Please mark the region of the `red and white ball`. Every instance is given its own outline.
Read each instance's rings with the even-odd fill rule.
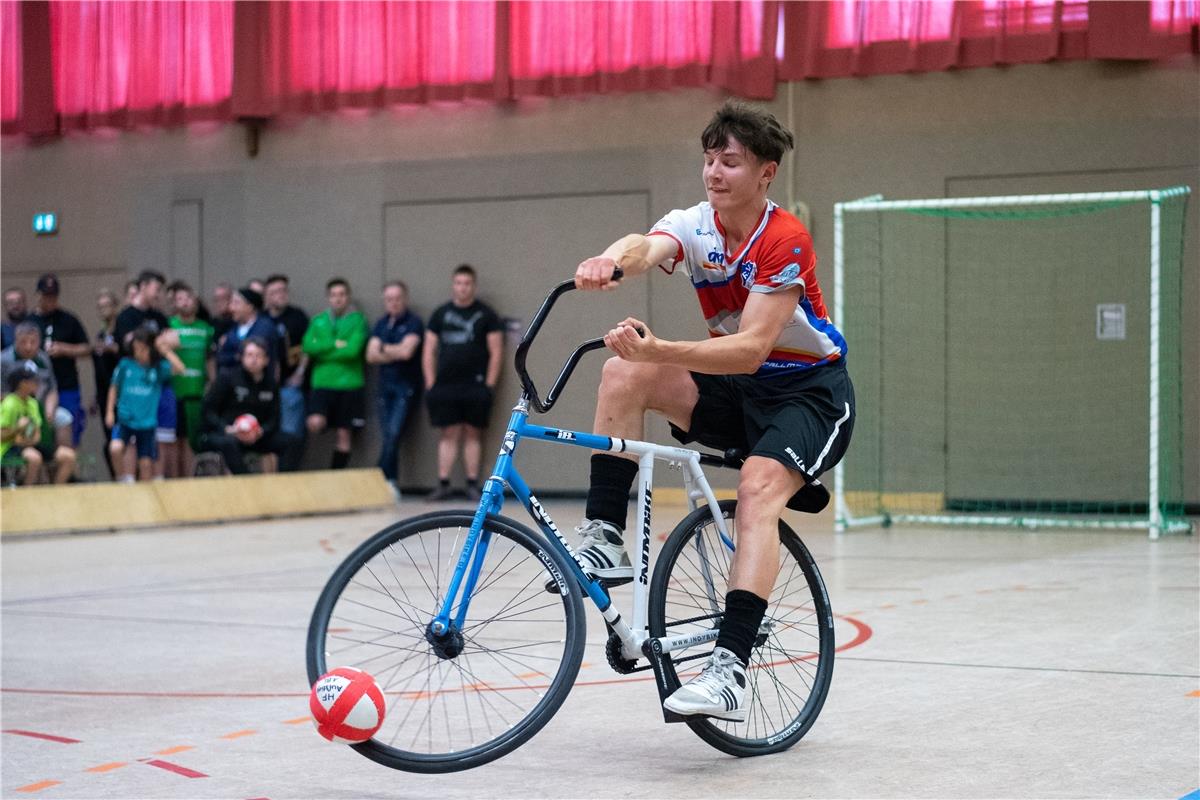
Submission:
[[[358,669],[343,667],[329,672],[319,678],[313,686],[310,698],[310,709],[317,731],[330,742],[352,744],[367,741],[378,731],[384,720],[385,706],[382,692],[371,675]]]
[[[251,414],[242,414],[235,419],[233,423],[235,431],[242,433],[256,433],[262,430],[259,422],[255,416]]]

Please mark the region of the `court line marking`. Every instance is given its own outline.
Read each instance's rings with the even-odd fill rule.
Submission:
[[[62,784],[62,781],[52,780],[45,780],[19,787],[14,791],[25,793],[32,793],[40,791],[47,788]]]
[[[188,778],[205,778],[210,776],[203,773],[175,764],[157,759],[141,760],[148,765],[178,774]]]
[[[81,743],[81,740],[61,736],[18,729],[5,729],[0,732],[62,743],[66,744],[77,743]]]
[[[170,755],[195,749],[194,746],[188,745],[180,745],[167,748],[159,751],[155,751],[153,755]]]
[[[1196,690],[1196,691],[1191,692],[1186,696],[1191,697],[1195,697],[1200,698],[1200,690]]]
[[[256,735],[259,731],[251,729],[247,729],[230,733],[228,734],[222,735],[218,738],[225,740],[231,740],[248,736]]]
[[[1031,671],[1115,675],[1141,677],[1185,678],[1196,680],[1200,675],[1192,674],[1137,672],[1131,671],[1103,670],[1009,665],[962,663],[956,662],[931,661],[845,656],[843,660],[886,663],[908,664],[926,666],[938,666]]]
[[[102,764],[86,769],[85,772],[94,773],[100,773],[107,772],[127,766],[129,762],[110,762],[112,763]]]

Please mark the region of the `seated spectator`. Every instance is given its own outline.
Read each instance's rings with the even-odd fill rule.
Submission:
[[[0,460],[6,460],[14,448],[26,465],[25,485],[31,485],[37,481],[42,465],[52,461],[56,464],[54,483],[61,484],[67,482],[73,472],[76,458],[74,450],[69,447],[45,442],[42,432],[43,425],[42,414],[36,396],[40,381],[37,370],[28,366],[22,366],[10,372],[5,382],[10,393],[0,401]]]
[[[277,376],[277,340],[274,323],[263,313],[264,303],[262,294],[248,287],[243,287],[234,292],[230,302],[230,310],[234,324],[223,336],[217,346],[216,362],[218,370],[235,368],[240,364],[241,344],[248,338],[254,336],[265,340],[269,348],[269,368],[273,378]]]
[[[244,474],[248,472],[245,461],[245,453],[273,454],[285,462],[293,457],[293,450],[301,445],[301,438],[284,432],[279,428],[280,410],[280,397],[276,382],[269,369],[269,343],[260,337],[250,337],[242,343],[239,366],[221,371],[204,396],[203,405],[203,425],[200,446],[201,450],[220,452],[232,474]],[[256,428],[243,429],[235,425],[235,421],[244,415],[253,416],[258,424]]]
[[[131,355],[120,360],[112,378],[107,401],[105,424],[113,430],[110,448],[113,463],[121,473],[121,482],[133,482],[134,477],[125,466],[124,453],[131,439],[137,443],[137,478],[145,481],[153,479],[158,452],[156,433],[161,395],[171,376],[185,372],[185,366],[172,349],[156,346],[157,332],[149,327],[143,327],[133,332],[130,342]]]
[[[0,353],[0,380],[7,381],[7,376],[16,369],[26,366],[36,370],[39,381],[37,399],[42,411],[43,426],[48,436],[59,444],[70,445],[73,415],[59,405],[57,385],[49,356],[41,348],[41,331],[37,323],[27,320],[16,326],[14,345]]]

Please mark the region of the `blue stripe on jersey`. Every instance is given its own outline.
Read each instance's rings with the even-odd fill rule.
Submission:
[[[846,341],[840,332],[831,322],[816,315],[808,298],[804,296],[800,302],[800,306],[809,322],[814,329],[828,336],[839,349],[844,360],[847,356],[848,350]]]

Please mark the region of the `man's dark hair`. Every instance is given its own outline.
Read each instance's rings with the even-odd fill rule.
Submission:
[[[169,292],[173,292],[184,291],[190,294],[196,294],[189,284],[182,280],[174,280],[165,288]]]
[[[19,367],[8,375],[7,391],[13,393],[17,392],[21,383],[27,380],[38,380],[38,374],[36,370],[26,365]]]
[[[163,274],[154,270],[144,270],[137,276],[136,281],[139,288],[144,285],[152,281],[156,281],[165,285],[167,281]]]
[[[284,283],[285,285],[290,283],[288,276],[281,274],[271,274],[264,280],[264,288],[272,284],[280,282]]]
[[[350,293],[350,287],[348,282],[346,279],[339,277],[334,277],[329,280],[326,285],[326,290],[327,292],[336,286],[342,286]]]
[[[729,100],[719,108],[701,135],[701,142],[704,152],[724,150],[731,136],[763,162],[780,162],[784,154],[794,147],[794,137],[769,113],[737,101]]]
[[[269,346],[265,338],[255,335],[248,337],[242,341],[239,347],[239,358],[245,351],[246,347],[252,345],[261,349],[263,353],[269,357],[270,353]]]
[[[453,276],[457,276],[461,274],[469,275],[473,280],[477,280],[477,275],[475,269],[469,264],[463,263],[456,267],[453,273]]]
[[[151,365],[155,366],[162,360],[162,356],[156,346],[156,342],[158,335],[158,331],[148,325],[143,325],[133,332],[131,344],[129,352],[132,356],[132,342],[143,342],[149,349]]]

